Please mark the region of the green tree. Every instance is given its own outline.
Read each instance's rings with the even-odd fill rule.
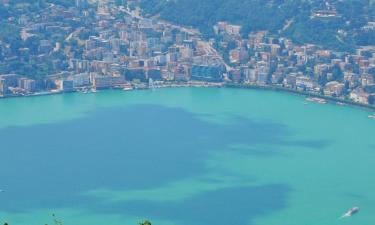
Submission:
[[[139,223],[139,225],[151,225],[151,222],[147,220],[146,219],[143,223]]]
[[[333,76],[333,80],[338,81],[342,81],[343,79],[343,73],[339,65],[337,65],[337,64],[333,66],[332,71]]]

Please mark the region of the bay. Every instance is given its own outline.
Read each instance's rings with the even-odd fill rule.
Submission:
[[[40,97],[5,99],[0,101],[0,188],[5,190],[0,196],[0,222],[12,224],[29,225],[53,224],[52,213],[65,224],[82,225],[108,224],[113,225],[132,225],[149,218],[154,224],[177,225],[229,224],[268,225],[313,225],[356,224],[369,225],[375,223],[375,178],[374,174],[375,156],[375,122],[367,117],[371,112],[358,108],[331,104],[323,105],[311,103],[306,105],[303,97],[269,91],[253,90],[201,88],[180,88],[130,92],[116,91],[104,91],[94,94],[84,94],[78,93]],[[362,207],[359,214],[344,220],[338,219],[344,212],[354,206]]]

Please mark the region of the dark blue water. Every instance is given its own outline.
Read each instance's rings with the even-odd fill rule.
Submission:
[[[287,195],[290,190],[287,186],[279,184],[255,187],[235,187],[202,194],[178,204],[163,204],[143,202],[132,202],[124,204],[102,205],[87,197],[82,197],[80,193],[94,189],[108,188],[122,190],[147,189],[177,180],[196,176],[207,172],[203,161],[214,151],[218,151],[233,143],[254,144],[271,143],[275,145],[288,144],[282,138],[288,134],[286,127],[276,124],[260,124],[237,116],[234,124],[222,125],[201,120],[193,114],[178,108],[171,108],[154,105],[141,105],[128,108],[108,108],[91,112],[83,119],[54,124],[4,128],[0,130],[1,156],[0,175],[2,184],[9,190],[2,198],[1,211],[26,211],[37,208],[84,207],[96,212],[124,213],[134,215],[171,219],[198,225],[210,223],[227,224],[231,221],[235,224],[245,223],[252,218],[284,207]],[[247,154],[259,154],[259,150],[255,149]],[[271,149],[267,154],[274,154]]]

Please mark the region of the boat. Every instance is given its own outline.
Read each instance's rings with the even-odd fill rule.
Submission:
[[[367,116],[371,119],[375,119],[375,114],[371,115]]]
[[[306,98],[306,101],[311,102],[313,102],[321,104],[327,104],[327,101],[325,99],[319,98],[313,97],[315,98]]]
[[[341,102],[337,102],[336,104],[341,106],[345,106],[346,104]]]
[[[133,87],[129,86],[127,86],[122,89],[125,91],[129,91],[133,90]]]
[[[350,209],[340,218],[345,218],[350,217],[352,216],[360,211],[360,208],[358,207],[354,207]]]

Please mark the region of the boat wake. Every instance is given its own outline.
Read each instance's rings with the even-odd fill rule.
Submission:
[[[350,209],[349,209],[346,213],[341,216],[340,219],[342,219],[350,217],[359,212],[360,208],[358,207],[354,207]]]

